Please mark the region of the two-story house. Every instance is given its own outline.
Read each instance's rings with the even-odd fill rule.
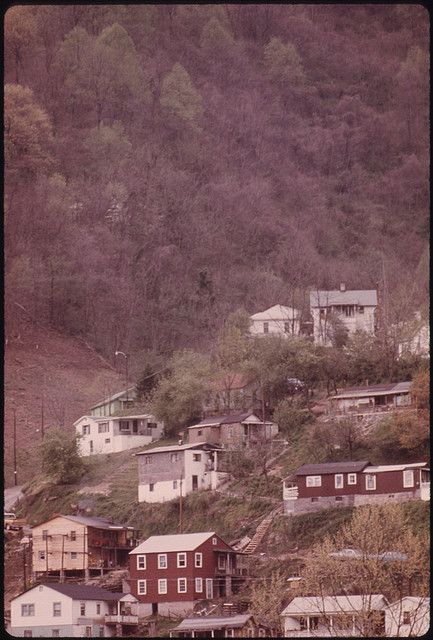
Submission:
[[[218,453],[221,448],[202,440],[201,442],[152,448],[135,454],[138,458],[138,502],[166,502],[187,495],[192,492],[204,489],[215,489],[228,474],[218,471]]]
[[[367,503],[372,504],[420,499],[430,500],[430,471],[426,462],[386,465],[371,465],[369,461],[359,461],[337,462],[317,464],[303,464],[291,477],[284,479],[283,497],[285,513],[289,515],[305,513],[338,506],[359,506]]]
[[[187,427],[188,441],[192,443],[203,441],[223,446],[225,448],[239,448],[251,446],[256,446],[262,442],[270,440],[278,434],[278,425],[271,422],[263,422],[256,415],[246,412],[222,416],[210,417],[203,420],[198,424]]]
[[[131,591],[141,603],[140,610],[141,615],[153,615],[157,613],[162,615],[183,614],[193,611],[194,602],[229,596],[236,593],[247,577],[247,566],[242,553],[236,551],[214,532],[201,532],[197,533],[152,536],[130,552],[130,569]]]
[[[310,292],[310,310],[313,320],[313,328],[314,342],[326,346],[332,344],[332,317],[337,317],[347,330],[350,335],[359,329],[372,335],[375,333],[376,322],[377,290],[346,290],[345,285],[341,284],[339,290],[316,290]]]
[[[55,575],[61,579],[65,576],[72,575],[88,577],[93,574],[99,574],[117,567],[126,565],[128,561],[128,553],[137,543],[137,532],[133,527],[116,524],[102,518],[70,515],[58,515],[43,523],[32,528],[32,568],[35,579],[43,575]]]
[[[300,324],[301,312],[297,309],[277,304],[263,311],[253,314],[250,318],[250,334],[256,336],[267,335],[272,334],[286,337],[290,335],[299,335],[300,331]]]
[[[114,453],[150,444],[153,441],[160,439],[163,433],[164,426],[162,422],[158,422],[153,415],[146,413],[128,415],[125,411],[126,415],[103,417],[83,416],[74,423],[75,430],[79,437],[78,444],[80,455],[85,456]]]
[[[404,381],[404,382],[362,386],[347,388],[328,398],[330,413],[336,415],[355,414],[362,415],[360,414],[388,411],[392,411],[410,406],[412,402],[411,393],[412,381]]]
[[[114,593],[98,587],[75,584],[50,583],[37,585],[20,594],[11,601],[11,634],[16,637],[118,637],[135,632],[138,624],[137,606],[139,601],[132,594]]]

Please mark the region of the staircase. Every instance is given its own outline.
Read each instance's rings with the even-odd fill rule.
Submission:
[[[248,544],[243,551],[245,553],[250,555],[254,553],[266,534],[272,522],[277,515],[281,514],[283,509],[283,505],[281,504],[273,510],[262,520],[250,542]]]

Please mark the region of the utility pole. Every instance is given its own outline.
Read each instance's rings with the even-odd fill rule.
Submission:
[[[14,485],[17,486],[17,468],[16,447],[16,410],[14,407],[13,412],[13,453],[14,475]]]

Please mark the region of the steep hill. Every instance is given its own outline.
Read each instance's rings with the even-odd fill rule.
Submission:
[[[73,422],[87,411],[90,406],[109,393],[113,393],[125,385],[124,377],[113,369],[111,365],[79,339],[65,336],[21,318],[18,331],[7,337],[5,352],[5,486],[13,485],[13,434],[14,408],[16,413],[17,467],[19,485],[28,480],[39,468],[37,449],[41,436],[42,412],[45,430],[55,425],[71,429]]]

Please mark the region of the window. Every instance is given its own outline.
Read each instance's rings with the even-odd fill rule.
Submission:
[[[320,487],[322,483],[321,482],[321,476],[307,476],[306,479],[306,486],[309,487]]]
[[[158,569],[166,569],[167,567],[167,554],[158,554]]]
[[[44,550],[39,550],[38,553],[38,559],[41,560],[46,560],[46,551]]]
[[[60,617],[61,615],[61,603],[59,602],[54,602],[53,605],[53,617]]]
[[[154,483],[150,483],[149,486],[149,491],[152,492],[154,491]]]
[[[174,480],[173,483],[173,488],[174,490],[177,489],[177,480]]]
[[[98,603],[96,605],[96,611],[97,615],[100,615],[101,611],[101,605],[102,604]]]
[[[403,470],[403,487],[406,488],[414,487],[414,471],[411,469],[407,470]]]
[[[186,578],[178,578],[178,587],[177,589],[178,593],[186,593],[187,591],[187,582]]]
[[[35,605],[33,604],[22,604],[21,607],[21,616],[23,617],[30,616],[34,616],[35,614]]]
[[[137,555],[137,569],[143,570],[146,569],[146,556],[144,555]]]
[[[144,458],[144,463],[147,464],[151,464],[153,461],[153,456],[149,455],[145,455]]]
[[[334,479],[335,487],[336,489],[343,488],[343,483],[344,485],[343,478],[343,474],[335,474]]]
[[[212,543],[213,545],[217,545],[217,538],[215,537],[212,538]]]
[[[193,454],[193,461],[201,461],[201,454]]]
[[[60,637],[60,630],[58,629],[53,629],[52,632],[52,637]]]
[[[170,462],[177,462],[178,460],[178,455],[177,453],[173,453],[171,454],[170,455]]]
[[[410,625],[411,623],[411,612],[409,611],[403,611],[403,625]]]
[[[70,534],[70,540],[72,541],[76,541],[76,531],[71,531]]]
[[[85,602],[81,602],[80,605],[80,614],[81,616],[85,616],[86,614],[86,606]]]
[[[108,422],[103,422],[105,423],[99,423],[98,426],[98,433],[104,433],[109,431],[109,426]]]
[[[42,540],[47,540],[48,538],[48,530],[43,530],[42,533]]]
[[[268,332],[269,334],[269,324],[268,322],[264,322],[263,325],[263,333],[267,334]]]
[[[23,637],[32,637],[32,630],[30,630],[26,629],[25,631],[24,629],[24,633]]]
[[[200,568],[203,566],[202,563],[203,558],[201,552],[196,552],[195,555],[195,566],[196,568]]]
[[[138,580],[137,583],[137,591],[138,595],[146,595],[147,591],[147,585],[146,580]]]
[[[376,488],[376,475],[372,474],[366,474],[365,483],[366,481],[366,490],[375,490]]]
[[[348,476],[348,485],[353,485],[357,484],[357,474],[355,473],[349,473]]]
[[[167,594],[167,579],[158,579],[158,594]]]
[[[181,553],[177,553],[177,568],[183,568],[187,566],[187,557],[186,553],[182,552]]]
[[[364,307],[362,306],[358,306],[358,313],[360,314],[364,314]]]
[[[105,443],[110,443],[111,439],[110,438],[106,438],[105,441]]]
[[[78,557],[78,556],[77,552],[73,551],[74,552],[70,552],[70,555],[71,559],[77,559]]]
[[[203,591],[203,582],[202,578],[198,577],[196,578],[195,579],[195,591],[198,593],[202,593]]]
[[[91,434],[90,433],[90,425],[83,425],[82,428],[82,434],[85,435]]]

